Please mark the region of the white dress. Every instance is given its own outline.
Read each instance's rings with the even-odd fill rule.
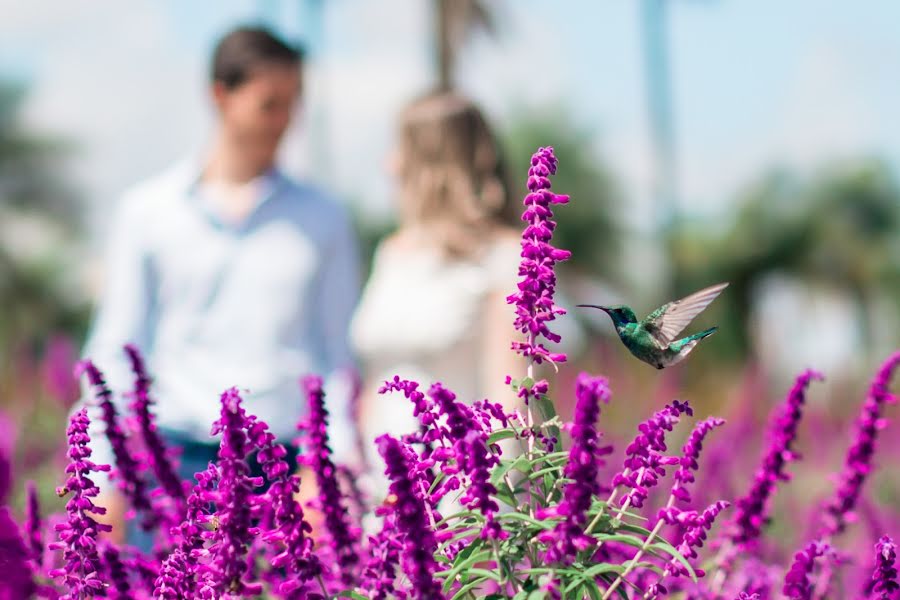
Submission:
[[[496,241],[477,262],[444,257],[437,248],[426,247],[408,251],[392,243],[381,244],[375,252],[372,271],[351,325],[351,341],[362,363],[366,382],[363,395],[362,433],[371,466],[382,464],[374,448],[374,440],[383,433],[398,435],[418,431],[411,404],[401,393],[376,394],[379,386],[396,375],[419,382],[423,392],[437,380],[456,393],[458,399],[468,403],[485,398],[489,389],[503,379],[506,373],[486,373],[480,364],[484,346],[484,315],[498,312],[487,305],[488,299],[502,303],[516,288],[520,248],[518,240],[511,236]],[[515,333],[512,325],[515,314],[512,306],[508,306],[510,341]]]

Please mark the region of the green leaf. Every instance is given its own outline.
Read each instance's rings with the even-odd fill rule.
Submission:
[[[489,446],[498,442],[502,440],[516,437],[516,432],[511,429],[502,429],[493,432],[488,438],[487,442]]]
[[[445,578],[443,589],[445,593],[449,592],[459,574],[464,570],[479,562],[490,560],[493,553],[489,550],[482,550],[478,552],[473,552],[466,556],[464,560],[456,560],[453,568],[448,571],[442,571],[434,575]],[[469,548],[477,548],[482,544],[474,543]]]
[[[602,533],[594,535],[600,542],[606,542],[610,541],[623,543],[639,549],[643,548],[644,540],[634,536],[623,534],[608,534]]]
[[[458,591],[451,597],[451,600],[457,600],[464,597],[466,594],[474,588],[483,583],[488,579],[483,577],[472,580],[460,587]],[[449,591],[445,586],[444,592],[446,593]]]
[[[467,574],[482,577],[493,580],[498,582],[502,582],[502,578],[499,574],[494,571],[489,570],[480,568],[472,568],[468,569]]]
[[[367,597],[360,594],[354,591],[341,591],[335,595],[335,597],[344,598],[351,598],[354,600],[367,600]]]
[[[519,520],[528,523],[537,528],[542,530],[551,529],[556,525],[555,521],[548,520],[540,520],[533,518],[526,514],[515,512],[517,513],[502,513],[498,515],[500,520]]]

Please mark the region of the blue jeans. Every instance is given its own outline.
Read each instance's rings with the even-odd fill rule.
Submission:
[[[181,452],[178,462],[177,474],[182,480],[195,481],[194,474],[206,470],[210,462],[216,463],[218,459],[219,441],[202,442],[189,438],[177,432],[160,429],[159,432],[167,448],[178,448]],[[156,531],[144,531],[140,526],[140,514],[136,518],[128,519],[125,524],[126,532],[126,542],[145,553],[150,553],[153,549]],[[285,444],[287,452],[285,459],[289,467],[289,472],[296,472],[298,451],[292,444]],[[254,452],[248,458],[251,477],[264,477],[263,472]],[[263,486],[256,491],[265,491],[269,487],[269,482],[264,480]],[[150,483],[154,487],[156,483],[154,478]]]

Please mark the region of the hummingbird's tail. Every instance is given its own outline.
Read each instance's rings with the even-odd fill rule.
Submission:
[[[685,341],[698,341],[703,339],[711,335],[717,331],[719,327],[715,326],[703,331],[692,335],[687,337]]]

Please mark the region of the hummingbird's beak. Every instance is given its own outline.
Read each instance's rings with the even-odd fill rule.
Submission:
[[[598,309],[608,313],[609,312],[609,308],[604,306],[599,305],[583,304],[578,304],[580,305],[576,305],[576,307],[585,307]]]

